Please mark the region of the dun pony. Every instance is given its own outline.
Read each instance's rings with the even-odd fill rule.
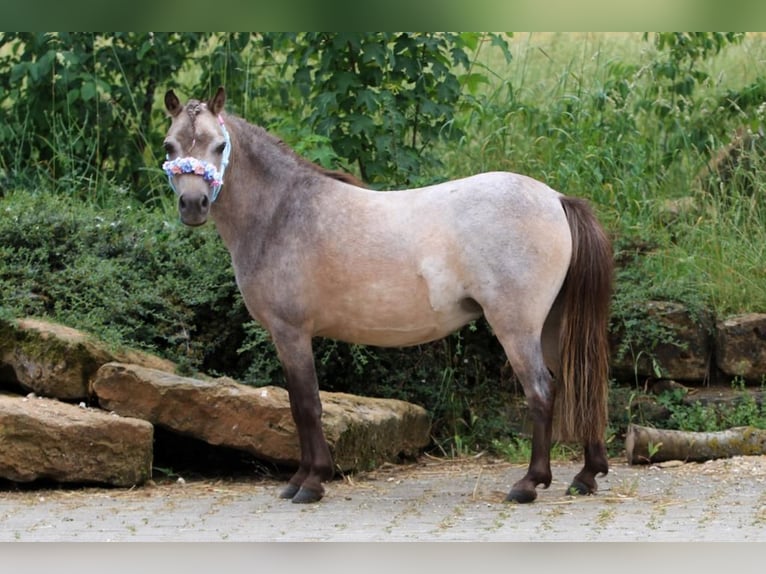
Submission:
[[[225,111],[225,92],[221,87],[209,101],[190,100],[183,106],[172,90],[165,95],[165,107],[172,121],[164,142],[168,160],[163,166],[177,195],[181,221],[196,227],[211,217],[231,256],[236,280],[250,314],[269,331],[282,364],[301,449],[300,465],[280,495],[297,503],[317,502],[324,494],[323,483],[334,476],[334,466],[321,424],[322,411],[311,340],[319,336],[365,345],[408,346],[439,339],[483,315],[490,324],[524,390],[533,423],[532,448],[528,471],[512,486],[506,500],[529,503],[537,497],[536,486],[551,484],[550,452],[555,405],[564,432],[584,445],[584,466],[571,482],[570,491],[589,494],[597,491],[596,475],[609,472],[604,440],[607,417],[608,357],[607,330],[612,284],[612,252],[610,242],[586,200],[565,196],[533,178],[506,172],[489,172],[422,188],[381,192],[366,189],[350,176],[329,171],[304,160],[267,131]]]

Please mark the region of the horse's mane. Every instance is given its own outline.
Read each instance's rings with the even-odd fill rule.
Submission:
[[[324,176],[359,187],[367,187],[364,183],[352,174],[342,171],[329,169],[312,162],[304,158],[298,154],[287,144],[280,138],[261,128],[264,134],[270,138],[277,147],[296,160],[299,164],[307,167]]]
[[[297,156],[303,161],[322,174],[326,176],[348,184],[363,188],[367,187],[364,182],[363,182],[352,174],[338,170],[331,170],[308,161]]]
[[[207,105],[204,103],[194,99],[190,99],[185,106],[185,110],[189,117],[191,121],[193,132],[195,129],[195,122],[197,117],[202,111],[207,110]]]
[[[259,137],[264,138],[268,140],[284,153],[294,159],[298,164],[308,168],[321,175],[346,183],[359,187],[367,187],[365,183],[350,173],[338,170],[329,169],[314,163],[304,158],[297,153],[287,144],[283,140],[267,131],[263,127],[250,123],[238,116],[227,114],[228,118],[235,118],[250,129],[255,130]],[[186,104],[185,109],[189,116],[193,126],[197,116],[203,111],[208,109],[206,104],[198,100],[190,99]]]

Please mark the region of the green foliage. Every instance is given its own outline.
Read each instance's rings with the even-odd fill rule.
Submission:
[[[742,394],[731,404],[703,403],[699,400],[691,403],[684,401],[685,392],[681,391],[672,391],[664,393],[658,398],[658,402],[667,408],[670,414],[667,424],[667,428],[698,432],[712,432],[740,426],[752,426],[758,428],[766,428],[766,406],[756,400],[753,394],[746,391],[744,383],[740,378],[732,383],[733,388],[738,389]]]
[[[662,136],[662,158],[665,166],[676,159],[678,153],[691,146],[701,151],[709,144],[711,122],[695,122],[694,115],[699,108],[698,88],[711,80],[710,76],[701,66],[705,59],[718,53],[728,45],[741,42],[745,33],[672,32],[654,34],[654,43],[664,56],[656,59],[650,66],[650,81],[643,97],[638,102],[638,109],[647,110],[659,119],[664,129]]]
[[[2,200],[0,223],[0,284],[3,312],[19,317],[28,315],[49,317],[70,326],[86,330],[110,341],[155,351],[189,368],[217,371],[234,370],[237,364],[238,333],[228,326],[243,323],[247,316],[238,294],[225,250],[212,231],[192,230],[183,227],[176,217],[142,210],[129,202],[117,208],[97,209],[71,198],[49,193],[16,193]]]
[[[664,345],[681,347],[674,330],[657,315],[652,315],[646,303],[650,301],[669,301],[683,303],[686,309],[697,322],[705,309],[710,307],[689,277],[670,277],[666,261],[653,253],[660,246],[640,242],[617,240],[615,244],[615,253],[618,264],[615,273],[616,288],[613,297],[609,331],[619,335],[619,344],[615,350],[614,358],[620,360],[629,356],[635,366],[642,355],[646,355],[652,363],[656,378],[663,378],[662,369],[653,355],[653,350]],[[658,277],[652,281],[646,281],[646,277]]]
[[[522,464],[529,462],[531,455],[531,441],[520,437],[514,437],[507,440],[493,439],[491,442],[491,450],[493,454],[503,457],[509,462]]]
[[[466,33],[263,33],[61,33],[0,33],[0,170],[14,180],[40,176],[62,189],[88,182],[82,193],[96,196],[108,181],[126,186],[136,200],[154,199],[161,180],[159,151],[166,124],[161,101],[165,88],[184,88],[190,97],[205,98],[219,85],[226,85],[230,109],[253,121],[267,125],[274,122],[288,129],[287,142],[328,167],[357,165],[364,180],[387,185],[410,183],[423,177],[423,169],[441,165],[432,148],[433,141],[457,138],[460,132],[449,127],[461,94],[461,80],[475,87],[484,77],[477,72],[460,76],[456,68],[470,66],[468,52],[485,36],[511,56],[505,41],[501,36]]]
[[[741,42],[745,33],[666,32],[654,34],[654,42],[660,52],[665,51],[665,57],[656,59],[651,66],[651,74],[654,81],[649,85],[648,94],[653,95],[653,107],[659,117],[666,117],[673,114],[676,110],[683,111],[694,107],[693,96],[696,88],[710,79],[710,75],[698,67],[709,56],[717,54],[729,44]]]
[[[495,439],[491,440],[489,450],[494,454],[503,458],[507,461],[512,463],[525,464],[529,462],[531,456],[532,448],[530,439],[518,436],[507,439]],[[554,442],[552,446],[550,455],[552,460],[573,460],[579,456],[570,444]]]
[[[55,187],[68,191],[88,183],[79,193],[95,195],[110,179],[131,187],[138,198],[146,199],[150,182],[143,177],[146,167],[144,152],[149,148],[159,149],[162,137],[152,128],[151,119],[158,79],[170,78],[180,70],[187,58],[200,44],[201,35],[186,33],[5,33],[0,35],[0,115],[0,167],[14,177],[21,178],[34,167],[36,175],[42,172]]]
[[[455,108],[461,97],[461,85],[456,68],[469,68],[468,47],[478,42],[476,34],[438,33],[312,33],[266,34],[263,48],[287,53],[284,70],[293,70],[293,80],[303,96],[309,99],[311,111],[307,119],[318,133],[327,136],[338,156],[357,166],[364,181],[380,185],[404,185],[419,182],[424,167],[434,168],[442,165],[430,145],[440,139],[455,140],[462,135],[461,129],[451,127]],[[465,78],[472,86],[481,80],[481,75],[475,73]]]
[[[269,385],[284,386],[281,365],[268,331],[254,321],[250,320],[243,324],[244,336],[242,343],[237,350],[238,354],[247,358],[247,369],[242,373],[237,375],[242,381],[255,386],[265,386]],[[233,375],[230,370],[227,370],[229,374]]]

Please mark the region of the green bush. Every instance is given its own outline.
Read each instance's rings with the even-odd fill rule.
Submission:
[[[74,190],[88,198],[98,195],[109,182],[121,182],[135,200],[154,200],[161,181],[161,144],[167,124],[161,96],[172,86],[188,97],[207,99],[219,85],[226,85],[229,110],[257,124],[286,126],[286,136],[299,136],[299,140],[287,140],[299,149],[312,148],[318,136],[323,163],[357,168],[370,184],[391,185],[419,180],[426,167],[442,165],[431,144],[435,141],[457,137],[459,131],[448,128],[461,95],[461,68],[469,67],[469,50],[486,37],[509,54],[505,40],[497,34],[416,33],[5,33],[0,33],[0,174],[36,184],[40,177],[49,185],[65,192]],[[469,80],[479,81],[475,72]]]
[[[759,403],[753,395],[745,391],[744,381],[736,380],[731,384],[735,390],[739,390],[742,394],[730,404],[703,403],[700,401],[684,402],[684,392],[666,392],[659,397],[658,402],[667,408],[670,414],[666,424],[666,428],[697,432],[712,432],[740,426],[752,426],[758,428],[766,428],[766,405]]]
[[[89,331],[115,343],[128,344],[160,353],[182,365],[225,372],[240,360],[237,352],[242,336],[227,327],[233,322],[244,322],[246,314],[235,285],[226,250],[212,229],[193,231],[184,227],[176,216],[143,209],[126,199],[123,207],[97,208],[76,198],[49,193],[17,192],[3,199],[0,223],[0,287],[3,293],[2,306],[6,314],[45,316],[71,326]]]
[[[199,34],[181,33],[0,33],[0,167],[15,178],[28,182],[42,176],[53,188],[91,198],[99,194],[110,181],[123,181],[135,198],[148,199],[151,185],[146,168],[147,155],[161,146],[161,136],[152,120],[159,77],[166,81],[177,74],[204,38]]]

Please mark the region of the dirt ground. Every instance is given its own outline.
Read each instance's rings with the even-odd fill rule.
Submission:
[[[714,460],[704,463],[669,463],[653,466],[631,466],[621,460],[612,460],[610,474],[599,479],[600,490],[595,496],[575,497],[565,494],[570,480],[579,469],[580,463],[554,463],[554,483],[531,505],[508,504],[502,500],[513,482],[523,474],[526,467],[483,458],[446,460],[424,457],[412,464],[387,465],[375,471],[330,481],[326,496],[318,505],[296,505],[277,497],[284,483],[271,478],[167,479],[129,490],[96,488],[10,489],[0,490],[0,541],[53,541],[60,542],[151,541],[156,542],[223,541],[271,542],[276,541],[516,541],[766,541],[766,456]]]

